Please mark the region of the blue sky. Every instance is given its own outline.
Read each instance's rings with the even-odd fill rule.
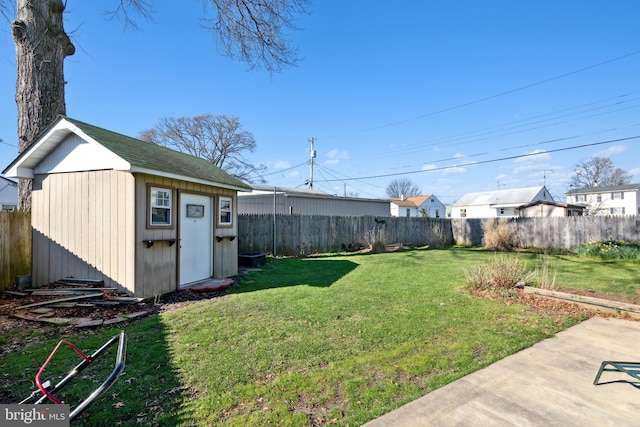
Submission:
[[[235,115],[256,140],[258,149],[247,157],[268,167],[264,176],[269,185],[303,187],[309,178],[309,138],[315,138],[314,188],[337,194],[384,199],[386,186],[395,178],[408,178],[419,186],[424,194],[435,194],[443,203],[452,203],[466,193],[546,184],[556,199],[563,200],[574,165],[596,155],[608,157],[633,175],[633,182],[640,182],[640,6],[637,0],[425,1],[317,0],[311,7],[311,14],[298,20],[300,30],[289,35],[303,59],[298,66],[273,75],[220,55],[213,35],[199,26],[203,10],[201,2],[156,2],[154,22],[139,21],[140,31],[126,30],[121,22],[104,20],[103,12],[116,1],[93,2],[70,0],[65,25],[78,51],[65,62],[68,116],[135,137],[163,117],[187,117],[206,113]],[[7,21],[0,32],[0,139],[0,165],[4,168],[16,157],[15,52]]]

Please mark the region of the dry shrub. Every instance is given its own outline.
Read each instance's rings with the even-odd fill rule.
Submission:
[[[482,226],[484,237],[484,245],[486,249],[504,251],[511,249],[514,246],[516,234],[514,229],[510,226],[508,221],[504,219],[500,219],[494,220],[493,219],[483,222]]]
[[[372,243],[370,248],[372,253],[382,253],[386,252],[386,246],[384,242],[377,240],[379,241],[375,241]]]
[[[518,282],[527,279],[530,275],[527,271],[525,263],[513,257],[503,255],[494,257],[487,263],[474,265],[464,271],[467,282],[472,289],[479,290],[486,290],[507,289],[512,287]]]
[[[551,267],[547,257],[543,257],[540,266],[535,268],[535,270],[530,276],[534,277],[538,287],[544,289],[555,289],[556,287],[555,281],[556,281],[557,270],[557,266]]]
[[[365,234],[364,238],[369,248],[372,253],[381,253],[386,252],[385,234],[383,230],[368,230]]]

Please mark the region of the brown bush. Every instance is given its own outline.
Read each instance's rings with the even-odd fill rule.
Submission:
[[[486,249],[504,251],[511,249],[514,245],[516,235],[514,230],[505,219],[493,219],[483,222],[482,226],[484,237],[484,245]]]
[[[529,275],[525,264],[516,258],[503,255],[492,258],[488,263],[474,265],[464,271],[468,286],[475,290],[498,289],[507,289],[512,287],[518,282],[527,279]]]

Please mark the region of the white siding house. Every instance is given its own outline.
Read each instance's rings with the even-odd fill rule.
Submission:
[[[446,207],[433,195],[423,195],[404,198],[392,199],[391,202],[391,215],[397,217],[419,217],[442,218],[446,217]]]
[[[577,189],[572,190],[566,193],[567,202],[585,207],[588,215],[640,215],[640,184],[631,184],[630,185],[603,187],[597,187]]]
[[[0,210],[12,210],[17,207],[18,199],[18,192],[17,183],[14,181],[0,176]]]
[[[552,197],[545,186],[530,187],[486,192],[467,193],[458,201],[452,207],[451,218],[485,218],[508,217],[517,217],[518,213],[517,208],[525,204],[538,200],[544,200],[553,201]]]

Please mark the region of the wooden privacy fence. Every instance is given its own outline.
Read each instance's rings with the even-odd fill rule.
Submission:
[[[483,244],[483,222],[499,220],[495,218],[479,219],[448,218],[444,219],[396,217],[375,217],[371,216],[355,217],[288,215],[276,215],[275,222],[273,214],[239,215],[239,252],[263,252],[280,255],[299,255],[317,252],[331,252],[356,249],[380,242],[387,244],[399,243],[437,247],[455,244],[478,246]],[[579,244],[591,241],[609,239],[633,241],[640,241],[640,215],[620,215],[614,216],[554,217],[534,218],[506,218],[499,221],[506,221],[516,234],[516,246],[526,248],[546,248],[575,249]]]
[[[489,221],[504,221],[512,230],[516,236],[515,243],[517,247],[526,248],[554,248],[571,250],[576,248],[582,243],[599,240],[612,240],[640,241],[640,216],[634,215],[618,215],[614,216],[587,216],[565,217],[540,217],[504,219],[451,219],[452,233],[457,244],[473,246],[482,245],[483,241],[482,223]]]
[[[31,250],[32,246],[31,233],[31,213],[23,211],[0,211],[0,290],[10,287],[16,276],[31,273]]]
[[[276,255],[300,255],[312,253],[356,250],[380,242],[387,244],[394,243],[401,243],[417,245],[445,246],[453,242],[449,223],[447,219],[361,216],[348,216],[275,215],[271,214],[246,214],[238,216],[239,253],[254,252],[274,253],[274,247]]]

